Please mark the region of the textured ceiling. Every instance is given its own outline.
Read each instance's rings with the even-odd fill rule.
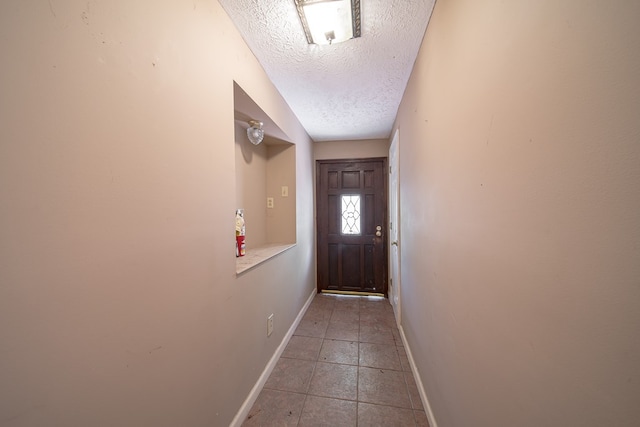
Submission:
[[[308,45],[293,0],[219,0],[269,77],[314,141],[388,138],[432,10],[435,0],[361,0],[362,37],[333,45]]]

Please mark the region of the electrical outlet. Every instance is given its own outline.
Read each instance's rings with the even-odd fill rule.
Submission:
[[[274,208],[274,198],[272,197],[268,197],[267,200],[267,208],[271,209]]]
[[[288,186],[282,186],[281,189],[281,196],[284,197],[288,197]]]
[[[273,329],[274,325],[273,322],[274,318],[274,314],[270,314],[267,319],[267,336],[269,336],[273,333]]]

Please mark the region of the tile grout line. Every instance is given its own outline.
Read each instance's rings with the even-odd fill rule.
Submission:
[[[314,362],[314,364],[304,395],[305,395],[296,426],[300,426],[301,419],[304,412],[305,406],[309,396],[310,396],[309,392],[310,390],[311,382],[314,376],[322,349],[325,339],[329,321],[328,320],[327,325],[324,331],[320,348]],[[330,319],[333,313],[334,307],[331,311]]]
[[[407,394],[409,398],[410,409],[411,409],[414,421],[414,425],[417,426],[418,422],[416,416],[416,411],[414,407],[414,403],[412,398],[407,379],[407,377],[404,371],[402,373],[404,381]],[[399,357],[399,353],[396,345],[396,353],[398,353],[398,357]]]
[[[309,378],[309,382],[307,386],[304,394],[304,398],[298,419],[296,425],[297,427],[300,423],[302,416],[303,415],[306,403],[309,396],[309,390],[312,378],[313,378],[317,364],[317,359],[314,363],[314,365],[313,369]]]

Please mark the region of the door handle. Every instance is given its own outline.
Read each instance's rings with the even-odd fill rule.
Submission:
[[[376,225],[376,230],[375,234],[377,237],[381,237],[382,235],[382,231],[381,233],[382,228],[379,224],[377,227]]]
[[[398,246],[398,241],[394,241],[390,243],[393,244],[391,245]]]

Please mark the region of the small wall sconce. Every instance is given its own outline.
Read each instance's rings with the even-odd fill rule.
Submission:
[[[250,142],[255,145],[259,145],[263,141],[264,135],[264,131],[262,128],[263,122],[256,120],[248,120],[249,127],[247,129],[247,136]]]
[[[360,37],[361,33],[360,0],[294,0],[306,37],[309,44],[330,44],[342,42],[350,39]]]

